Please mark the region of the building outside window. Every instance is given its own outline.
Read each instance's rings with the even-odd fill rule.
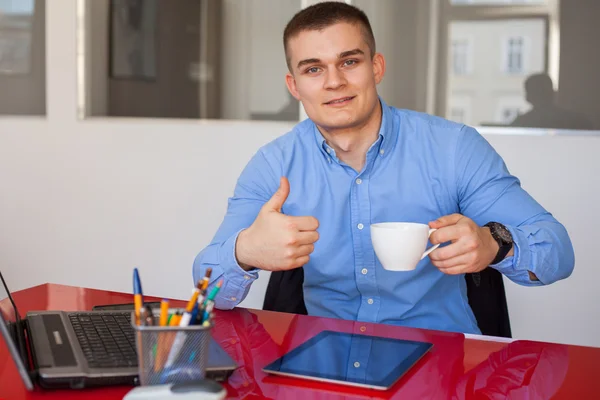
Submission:
[[[506,59],[505,71],[510,74],[521,74],[525,72],[524,64],[525,42],[525,38],[521,36],[514,36],[508,38],[506,42],[506,52],[505,61]]]
[[[470,63],[471,51],[470,40],[463,38],[452,39],[452,63],[453,73],[456,75],[465,75],[471,72],[470,69]]]

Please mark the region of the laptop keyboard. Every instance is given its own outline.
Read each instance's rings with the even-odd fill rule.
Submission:
[[[70,313],[69,317],[72,325],[89,366],[93,368],[137,367],[138,363],[135,347],[135,334],[130,321],[131,313]]]

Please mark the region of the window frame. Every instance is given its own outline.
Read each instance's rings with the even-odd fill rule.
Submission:
[[[436,73],[435,84],[437,88],[436,93],[443,93],[435,98],[427,112],[438,115],[446,115],[448,101],[450,96],[449,73],[449,49],[450,27],[453,22],[466,22],[529,19],[541,19],[545,21],[545,30],[546,42],[544,50],[544,69],[551,77],[556,88],[558,86],[559,68],[559,31],[558,10],[559,0],[547,0],[547,4],[501,4],[497,5],[471,4],[451,4],[451,0],[430,0],[438,5],[438,12],[439,28],[435,45],[436,49],[437,59],[429,62],[437,62],[434,66]]]

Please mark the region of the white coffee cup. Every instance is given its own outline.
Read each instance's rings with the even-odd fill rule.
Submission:
[[[370,225],[371,238],[374,250],[378,258],[384,269],[392,271],[409,271],[414,270],[419,262],[440,245],[438,244],[433,246],[426,250],[427,245],[430,235],[437,229],[429,229],[429,226],[425,224],[402,222],[384,222]]]

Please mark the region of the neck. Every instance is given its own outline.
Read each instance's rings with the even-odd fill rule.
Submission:
[[[341,129],[329,129],[318,126],[319,130],[325,139],[326,143],[335,150],[337,156],[340,160],[359,172],[361,171],[364,166],[366,159],[366,154],[373,143],[377,140],[382,120],[382,110],[379,101],[372,114],[367,121],[360,125]]]

